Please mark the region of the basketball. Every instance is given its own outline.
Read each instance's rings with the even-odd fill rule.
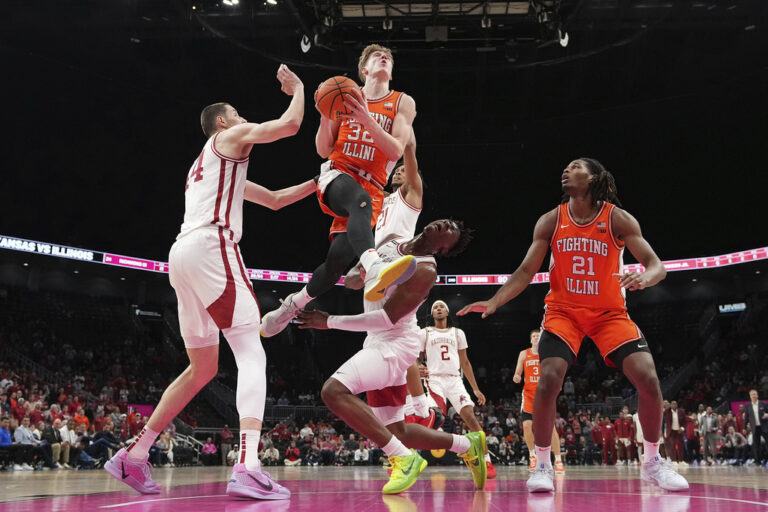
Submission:
[[[320,84],[315,97],[317,107],[323,116],[329,119],[336,121],[341,120],[341,115],[350,113],[344,104],[344,96],[349,95],[352,89],[360,89],[355,81],[347,77],[341,76],[335,76]]]

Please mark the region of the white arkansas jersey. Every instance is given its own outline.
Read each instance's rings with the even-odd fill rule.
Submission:
[[[394,343],[407,343],[414,352],[414,359],[418,354],[420,347],[419,328],[417,324],[416,313],[423,300],[410,312],[395,323],[392,328],[381,331],[369,331],[367,340],[379,340],[383,338]],[[400,250],[400,246],[410,239],[398,238],[390,241],[378,248],[377,252],[384,262],[394,261],[404,255]],[[381,310],[397,288],[397,286],[392,286],[387,291],[384,299],[376,302],[364,301],[364,312]],[[417,264],[430,263],[436,266],[436,262],[433,256],[414,256]]]
[[[395,236],[410,239],[414,237],[417,221],[422,209],[410,205],[406,200],[402,192],[403,186],[397,188],[397,190],[383,199],[382,209],[378,217],[375,232],[375,246],[377,247],[384,242]]]
[[[433,376],[459,376],[460,364],[458,351],[468,347],[465,334],[463,330],[458,328],[452,327],[445,329],[440,329],[433,327],[428,327],[421,329],[422,343],[422,349],[426,354],[426,360],[429,374]]]
[[[201,153],[192,165],[187,177],[185,195],[185,216],[178,239],[196,229],[206,227],[221,227],[225,236],[237,244],[242,236],[242,218],[243,202],[249,159],[235,160],[221,155],[214,147],[217,134],[207,140]]]

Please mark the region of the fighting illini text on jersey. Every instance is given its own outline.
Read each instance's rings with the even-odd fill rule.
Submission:
[[[525,352],[525,357],[523,362],[524,380],[522,411],[533,414],[533,403],[540,374],[540,359],[538,354],[534,354],[529,347]]]
[[[344,120],[340,125],[334,148],[329,158],[332,162],[332,168],[347,172],[353,175],[357,174],[375,182],[378,186],[383,188],[387,184],[388,176],[394,166],[395,162],[389,161],[386,155],[378,149],[373,139],[360,123],[353,120]],[[368,109],[371,115],[387,133],[391,134],[394,120],[398,110],[400,101],[403,93],[396,91],[390,91],[386,96],[375,100],[367,100]]]
[[[208,139],[202,151],[193,164],[188,174],[185,190],[185,216],[178,239],[196,229],[207,227],[217,227],[221,229],[223,236],[236,243],[240,240],[242,233],[242,216],[243,202],[249,159],[236,160],[222,155],[214,147],[218,134]]]
[[[612,229],[611,216],[615,206],[610,203],[604,202],[595,218],[589,223],[582,225],[577,224],[571,216],[566,202],[558,207],[555,230],[551,240],[550,291],[545,299],[547,308],[579,306],[594,309],[617,310],[626,311],[625,292],[617,280],[612,274],[624,272],[622,259],[624,243],[613,236]]]

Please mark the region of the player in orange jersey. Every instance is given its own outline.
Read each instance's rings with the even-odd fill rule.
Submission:
[[[523,397],[521,408],[524,439],[529,451],[529,469],[532,473],[536,466],[536,457],[534,447],[534,439],[532,427],[533,419],[533,405],[540,374],[538,347],[540,335],[540,329],[530,331],[530,338],[531,348],[520,351],[513,379],[514,383],[524,382]],[[560,439],[557,430],[553,427],[552,438],[552,450],[555,456],[555,472],[564,473],[564,466],[561,458]]]
[[[459,313],[482,312],[484,319],[525,289],[543,262],[549,247],[552,252],[550,267],[550,291],[547,296],[539,348],[541,373],[534,402],[533,428],[538,466],[526,483],[530,492],[554,491],[553,472],[550,462],[550,447],[557,397],[569,366],[575,357],[585,336],[589,336],[596,344],[607,364],[621,369],[638,391],[640,420],[646,438],[642,478],[668,490],[688,490],[688,482],[657,454],[660,437],[662,396],[653,360],[645,338],[626,312],[625,291],[642,289],[655,285],[666,276],[666,270],[650,245],[643,237],[637,220],[620,207],[613,176],[597,160],[581,158],[571,162],[562,172],[561,183],[564,194],[562,204],[540,217],[534,229],[533,241],[522,263],[491,299],[467,305]],[[623,272],[622,255],[625,246],[645,268],[644,272]]]
[[[310,281],[303,289],[286,297],[278,309],[267,314],[262,320],[262,334],[267,337],[273,336],[281,331],[309,301],[330,289],[355,260],[359,259],[365,271],[365,299],[369,301],[381,300],[390,286],[406,281],[416,270],[415,260],[410,256],[404,256],[386,265],[376,252],[373,230],[383,203],[383,189],[395,164],[403,155],[405,147],[412,135],[412,124],[416,114],[415,102],[409,95],[390,89],[389,85],[392,78],[393,60],[390,49],[377,45],[370,45],[363,50],[358,65],[359,75],[364,84],[361,95],[354,88],[352,97],[346,96],[344,102],[350,113],[339,122],[322,116],[316,136],[316,148],[319,156],[329,159],[322,165],[318,183],[318,198],[322,210],[335,218],[331,227],[331,244],[324,263],[316,268]]]

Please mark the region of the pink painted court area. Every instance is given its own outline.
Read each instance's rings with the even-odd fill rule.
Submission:
[[[573,468],[563,477],[557,476],[555,494],[530,494],[525,490],[526,468],[499,468],[499,478],[488,482],[485,490],[476,491],[465,469],[436,467],[427,469],[418,482],[407,492],[396,496],[383,496],[380,491],[385,482],[383,470],[376,468],[276,468],[273,475],[293,492],[288,501],[258,501],[230,498],[225,493],[228,472],[223,468],[194,468],[156,469],[152,474],[165,488],[162,494],[144,496],[125,488],[102,472],[51,472],[39,474],[3,474],[0,478],[0,510],[9,512],[103,510],[126,511],[258,511],[350,511],[361,512],[504,511],[508,510],[593,512],[618,510],[652,512],[715,511],[768,511],[768,470],[761,468],[707,468],[693,469],[683,472],[692,484],[688,492],[670,493],[638,480],[639,470],[632,468]]]

